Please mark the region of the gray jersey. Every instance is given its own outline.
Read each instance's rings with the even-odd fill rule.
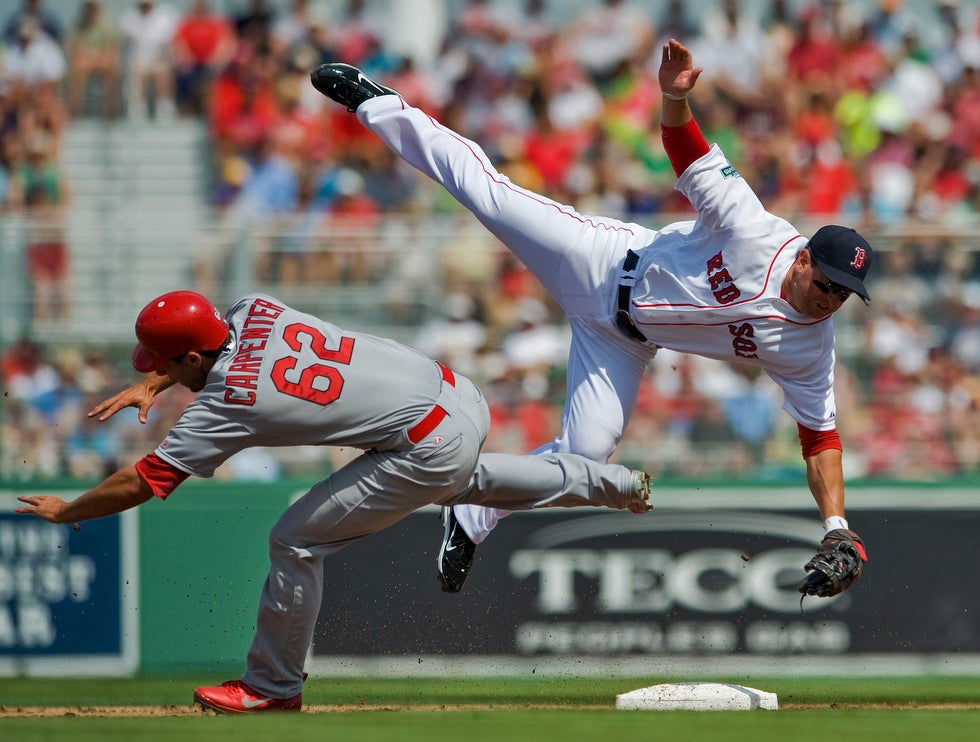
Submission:
[[[367,449],[290,505],[270,532],[270,574],[262,590],[256,631],[243,680],[259,693],[295,695],[301,691],[304,666],[322,599],[324,557],[394,523],[421,506],[465,501],[518,509],[588,505],[626,508],[634,495],[633,477],[628,469],[571,455],[517,456],[479,453],[489,427],[489,411],[481,393],[466,377],[456,375],[405,345],[366,334],[346,331],[259,293],[241,298],[227,314],[232,338],[210,370],[204,387],[154,453],[178,470],[207,477],[231,455],[247,447],[313,444],[345,445]]]
[[[245,448],[256,446],[331,445],[387,450],[410,446],[404,432],[434,407],[443,381],[434,361],[395,341],[346,330],[295,309],[266,294],[251,294],[238,300],[226,314],[232,338],[208,375],[206,385],[154,453],[175,467],[196,476],[209,477],[228,457]]]

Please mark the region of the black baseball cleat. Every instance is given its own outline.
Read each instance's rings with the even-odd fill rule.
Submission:
[[[321,65],[311,73],[311,81],[315,89],[336,102],[347,107],[347,111],[354,112],[366,100],[384,95],[397,95],[396,91],[377,83],[362,73],[359,69],[347,64],[334,62]]]
[[[442,507],[442,519],[444,526],[444,534],[438,558],[438,576],[443,592],[456,593],[461,590],[471,570],[475,555],[476,545],[469,537],[459,523],[454,514],[453,507]]]

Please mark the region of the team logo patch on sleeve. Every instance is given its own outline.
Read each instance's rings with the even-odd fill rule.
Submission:
[[[741,177],[739,173],[733,165],[729,164],[724,167],[720,169],[720,171],[724,178],[739,178]]]

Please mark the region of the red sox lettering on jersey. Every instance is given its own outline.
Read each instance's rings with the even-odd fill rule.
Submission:
[[[707,261],[707,273],[714,297],[719,304],[724,305],[732,303],[741,296],[741,292],[735,283],[729,271],[724,265],[722,253],[720,251]],[[750,359],[758,359],[758,347],[752,339],[754,332],[751,324],[746,322],[738,325],[729,324],[728,329],[733,337],[732,346],[737,357]]]
[[[806,241],[790,223],[766,211],[754,193],[728,163],[716,145],[683,173],[676,185],[698,211],[698,221],[679,223],[656,233],[637,235],[643,242],[630,246],[639,253],[638,279],[632,295],[634,321],[650,342],[673,350],[762,367],[784,389],[786,405],[793,417],[815,430],[825,429],[834,418],[833,383],[833,323],[830,317],[817,320],[799,313],[781,295],[781,281]],[[856,253],[854,261],[867,259]]]
[[[732,345],[737,357],[749,359],[758,359],[757,349],[759,348],[753,340],[754,332],[752,325],[746,322],[739,325],[729,324],[728,329],[733,337]]]
[[[722,254],[720,251],[707,261],[707,273],[712,292],[717,302],[722,305],[729,304],[740,297],[741,293],[728,270],[724,265]]]

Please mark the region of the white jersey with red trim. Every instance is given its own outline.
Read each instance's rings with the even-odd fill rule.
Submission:
[[[364,102],[357,110],[358,118],[398,155],[443,186],[532,271],[563,308],[573,331],[568,368],[568,393],[561,436],[543,449],[577,453],[605,461],[614,450],[632,413],[644,369],[659,346],[731,362],[758,364],[784,390],[784,409],[798,422],[815,431],[835,428],[833,320],[806,318],[780,297],[780,282],[806,241],[788,222],[769,213],[716,145],[687,168],[676,184],[698,211],[697,220],[675,223],[658,230],[605,217],[590,216],[521,187],[496,170],[486,153],[476,144],[395,96],[381,96]],[[623,336],[615,322],[623,263],[629,249],[641,256],[632,295],[632,317],[649,342],[644,345]]]
[[[698,220],[672,224],[660,231],[640,250],[636,284],[632,293],[632,316],[636,325],[650,341],[672,350],[762,367],[783,389],[788,413],[807,427],[817,430],[833,428],[835,416],[833,393],[834,331],[832,316],[815,320],[795,310],[781,295],[781,282],[806,241],[789,222],[769,213],[716,145],[684,171],[676,185],[697,210]]]
[[[239,450],[255,446],[329,445],[387,450],[410,445],[404,432],[427,413],[439,397],[442,380],[437,366],[431,359],[395,341],[343,329],[311,315],[293,309],[272,296],[254,293],[238,300],[226,314],[232,339],[208,375],[206,385],[154,453],[175,467],[196,476],[209,477],[219,465]]]
[[[516,185],[497,169],[483,148],[392,94],[365,100],[356,110],[359,120],[393,152],[440,185],[522,261],[562,307],[572,331],[561,433],[533,453],[568,452],[605,462],[613,455],[633,412],[646,369],[660,346],[730,362],[751,363],[761,367],[784,390],[784,410],[811,432],[835,430],[833,321],[803,316],[780,296],[782,282],[806,241],[789,223],[769,213],[716,145],[685,168],[675,187],[686,195],[698,212],[697,219],[655,230],[634,223],[580,214],[573,208]],[[453,510],[468,535],[479,544],[508,511],[459,503]]]

